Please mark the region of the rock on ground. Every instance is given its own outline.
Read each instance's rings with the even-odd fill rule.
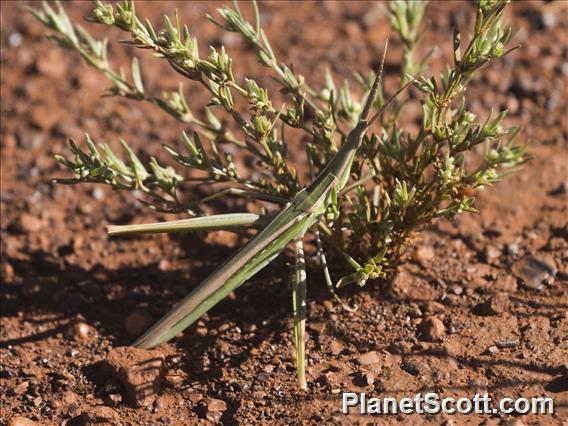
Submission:
[[[109,407],[103,406],[88,407],[81,415],[76,418],[75,423],[80,424],[84,426],[99,425],[121,425],[120,418],[117,412],[113,409]]]
[[[145,350],[132,347],[117,347],[110,351],[105,361],[105,365],[114,376],[120,380],[124,387],[125,395],[129,402],[136,406],[148,406],[152,404],[155,398],[161,391],[162,380],[164,375],[164,358],[163,354],[156,350]]]
[[[476,307],[477,311],[480,315],[499,315],[508,311],[510,303],[507,293],[502,292],[494,295],[489,298],[484,302],[480,304]]]
[[[27,418],[20,416],[15,416],[17,417],[12,417],[7,424],[9,425],[7,426],[36,426],[39,424]]]
[[[445,335],[446,331],[445,327],[443,323],[440,319],[435,316],[431,316],[424,319],[419,325],[419,329],[424,340],[431,342],[437,342],[442,340]]]
[[[205,418],[210,421],[215,423],[219,422],[222,416],[224,411],[227,411],[228,407],[225,401],[215,398],[211,398],[206,405]]]

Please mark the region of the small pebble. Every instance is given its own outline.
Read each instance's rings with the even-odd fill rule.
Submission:
[[[122,401],[122,395],[118,394],[110,394],[105,397],[105,403],[110,406],[112,407],[116,407],[120,405]]]
[[[321,333],[324,331],[326,324],[322,322],[314,322],[312,323],[308,322],[308,328],[312,331],[316,333]]]
[[[418,246],[414,252],[413,256],[413,260],[423,265],[424,265],[433,259],[435,254],[432,247],[428,245],[420,245],[422,246]]]
[[[341,354],[341,353],[344,349],[344,345],[340,342],[336,340],[333,340],[330,344],[330,350],[331,354],[336,356],[337,355]]]
[[[35,426],[38,424],[37,423],[27,418],[20,416],[15,416],[17,417],[13,417],[8,421],[7,425],[10,426]]]
[[[207,406],[207,410],[210,411],[225,411],[228,409],[227,405],[225,401],[220,399],[211,398],[208,403]]]
[[[219,422],[222,416],[223,412],[227,410],[227,405],[225,401],[218,399],[211,398],[208,403],[207,402],[206,411],[205,415],[206,419],[212,422],[217,423]]]
[[[13,388],[12,388],[10,393],[13,395],[21,395],[27,392],[28,389],[30,384],[29,381],[23,381],[17,385]]]
[[[437,342],[443,339],[446,333],[445,327],[443,323],[440,319],[435,316],[431,316],[426,318],[420,323],[419,328],[424,341]]]
[[[49,49],[43,54],[38,56],[36,64],[38,71],[43,75],[57,82],[67,74],[67,62],[63,56],[61,49]]]
[[[431,314],[435,314],[443,312],[445,309],[444,305],[440,304],[441,303],[431,301],[426,304],[423,309],[425,313]]]
[[[43,222],[38,218],[30,214],[26,213],[22,213],[12,224],[11,226],[16,232],[28,234],[29,233],[34,233],[41,230],[43,226]]]
[[[347,36],[350,40],[358,41],[362,39],[362,31],[361,27],[359,23],[353,20],[348,20],[348,21],[344,23],[344,29]]]
[[[525,424],[522,420],[518,419],[513,419],[509,420],[503,420],[500,424],[500,426],[525,426]]]
[[[200,326],[202,327],[197,327],[195,331],[196,335],[200,337],[204,337],[208,334],[208,330],[206,327]]]
[[[39,104],[35,105],[31,108],[30,121],[36,126],[43,130],[50,130],[57,125],[61,118],[61,110],[53,105],[44,103]]]
[[[415,361],[413,361],[405,360],[401,366],[401,369],[407,372],[412,375],[416,376],[420,374],[424,371],[425,367],[423,364]]]
[[[495,354],[499,352],[499,348],[497,346],[493,345],[491,346],[486,350],[491,354]]]
[[[568,181],[562,181],[555,189],[551,190],[548,194],[553,196],[557,196],[566,194],[568,191]]]
[[[231,328],[231,325],[228,323],[222,323],[218,328],[219,333],[224,333]]]
[[[174,369],[176,370],[169,370],[165,376],[165,380],[169,385],[174,386],[178,385],[184,381],[187,377],[186,373],[182,370]]]
[[[171,268],[171,262],[166,259],[161,259],[159,263],[158,264],[158,268],[159,270],[164,272],[170,270]]]
[[[21,33],[17,32],[12,32],[14,33],[11,33],[8,39],[8,44],[10,48],[16,48],[20,46],[23,40],[23,37]]]
[[[496,346],[500,349],[510,348],[514,348],[518,346],[518,342],[514,340],[501,340],[496,342]]]
[[[105,199],[105,190],[99,187],[96,187],[92,189],[92,195],[97,201],[101,201]]]
[[[131,336],[138,336],[145,332],[150,326],[153,322],[153,318],[150,314],[145,311],[134,311],[127,316],[124,321],[124,328],[127,334]]]
[[[339,384],[339,378],[338,378],[336,373],[329,371],[319,377],[317,381],[330,388],[334,388],[338,386]]]
[[[2,266],[3,266],[2,271],[2,278],[3,282],[7,284],[11,284],[14,280],[15,273],[14,270],[13,266],[7,261],[5,261]]]
[[[487,245],[484,250],[484,258],[486,263],[490,264],[494,264],[498,263],[498,261],[501,255],[501,250],[496,247],[492,245]]]
[[[157,413],[165,407],[166,405],[162,397],[157,397],[153,404],[152,411],[153,413]]]
[[[484,302],[480,304],[476,307],[477,312],[481,315],[499,315],[508,311],[509,309],[510,301],[508,295],[502,292],[494,295],[490,297]]]
[[[519,244],[515,242],[514,243],[510,243],[505,246],[506,252],[508,254],[512,256],[515,256],[519,251]]]
[[[253,394],[253,396],[255,399],[260,401],[261,400],[265,399],[267,395],[265,391],[259,390],[260,391],[255,391]]]
[[[67,328],[66,336],[80,343],[84,343],[88,341],[92,333],[91,327],[87,324],[83,322],[76,322]]]
[[[131,404],[140,407],[147,407],[151,405],[161,390],[164,373],[164,357],[159,349],[149,350],[145,350],[132,347],[119,347],[111,349],[104,361],[104,366],[112,375],[115,378],[122,383],[126,396]]]
[[[71,391],[65,391],[62,396],[62,401],[67,405],[77,404],[79,401],[79,396],[75,393]]]
[[[461,286],[457,285],[453,284],[455,285],[450,286],[452,287],[450,288],[453,293],[459,296],[459,295],[463,294],[463,288]]]
[[[517,292],[518,288],[517,283],[517,279],[513,275],[509,274],[505,274],[498,277],[492,286],[492,289],[509,293],[513,293]]]
[[[172,423],[172,418],[166,414],[158,419],[161,423],[165,424],[169,424],[168,425]]]
[[[257,376],[257,381],[261,383],[265,383],[269,381],[270,380],[270,376],[268,374],[264,373],[259,373]]]
[[[374,384],[375,378],[374,374],[373,374],[369,372],[360,372],[355,376],[354,383],[357,386],[364,387],[371,386]]]
[[[105,406],[95,406],[93,407],[88,407],[80,416],[83,425],[87,426],[103,424],[120,425],[120,417],[118,413],[113,409],[109,407]]]
[[[257,329],[257,328],[256,324],[253,323],[245,325],[244,330],[247,333],[254,333]]]
[[[358,364],[362,366],[366,366],[379,363],[381,359],[376,351],[370,351],[368,352],[358,356],[357,359]]]
[[[545,28],[551,28],[557,25],[557,18],[555,14],[550,12],[543,12],[542,15],[542,24],[543,24]]]
[[[525,286],[531,289],[539,290],[543,288],[544,284],[550,284],[554,282],[554,278],[557,272],[555,268],[549,265],[543,261],[532,256],[527,256],[512,265],[512,273],[523,282]]]

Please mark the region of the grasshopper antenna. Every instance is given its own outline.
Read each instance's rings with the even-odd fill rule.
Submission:
[[[366,121],[377,94],[377,92],[382,80],[382,76],[384,68],[386,53],[388,49],[388,38],[386,39],[382,57],[381,62],[377,71],[377,75],[374,81],[370,92],[368,96],[362,112],[360,116],[360,121]],[[369,123],[373,121],[372,119]]]
[[[372,89],[366,104],[361,116],[362,120],[366,120],[371,106],[377,91],[379,84],[381,80],[384,67],[386,53],[388,46],[388,38],[385,43],[385,46],[380,67],[378,71],[378,75],[374,82]],[[370,126],[375,120],[381,116],[389,105],[403,92],[415,81],[415,77],[410,76],[409,81],[402,86],[386,101],[383,104],[375,114],[368,121],[367,125]],[[369,99],[373,100],[369,103]]]

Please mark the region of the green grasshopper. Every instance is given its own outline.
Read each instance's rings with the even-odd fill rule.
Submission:
[[[296,258],[297,264],[293,289],[295,328],[295,340],[297,359],[298,377],[301,389],[306,387],[304,373],[305,287],[305,274],[302,267],[298,268],[298,263],[303,261],[303,251],[301,240],[306,232],[315,225],[331,203],[336,202],[338,194],[345,186],[349,179],[354,158],[370,125],[383,112],[385,108],[407,85],[390,98],[372,118],[368,118],[380,84],[385,55],[363,108],[358,122],[348,135],[344,144],[310,185],[298,192],[290,202],[261,230],[244,246],[183,299],[145,333],[132,344],[136,347],[147,349],[155,347],[170,340],[189,326],[226,296],[266,266],[285,249],[289,243],[295,242]],[[163,232],[211,229],[218,229],[228,226],[259,224],[259,216],[246,214],[236,215],[221,215],[211,218],[197,218],[162,224],[133,225],[109,228],[109,232],[114,235],[147,232]]]

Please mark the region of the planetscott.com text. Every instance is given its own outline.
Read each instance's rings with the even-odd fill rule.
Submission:
[[[552,398],[546,397],[520,398],[503,398],[499,400],[494,400],[487,394],[476,394],[472,397],[455,398],[449,397],[442,397],[435,393],[418,393],[411,397],[396,398],[392,397],[369,397],[364,393],[344,392],[342,396],[342,414],[411,414],[415,413],[422,414],[437,414],[441,413],[450,414],[495,414],[499,413],[508,414],[554,414],[554,402]]]

